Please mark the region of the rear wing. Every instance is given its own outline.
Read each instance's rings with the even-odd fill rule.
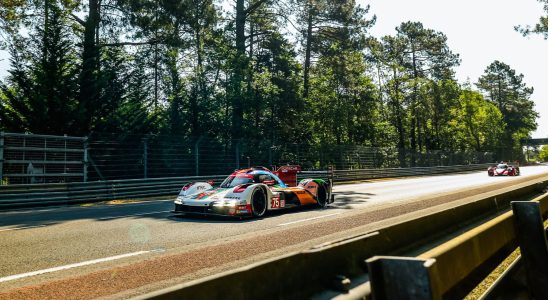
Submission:
[[[285,184],[291,187],[296,186],[297,186],[297,174],[302,171],[301,170],[301,166],[295,165],[285,165],[287,166],[282,166],[277,170],[272,172],[281,179]]]

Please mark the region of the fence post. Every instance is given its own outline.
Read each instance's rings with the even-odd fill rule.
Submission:
[[[436,299],[440,298],[432,281],[433,266],[436,259],[425,259],[427,260],[412,258],[384,256],[376,256],[366,261],[369,272],[372,296],[374,300],[391,300],[406,299],[413,300]]]
[[[544,299],[548,293],[548,244],[546,238],[546,233],[540,207],[540,203],[527,201],[515,201],[511,203],[517,232],[517,237],[525,267],[529,293],[535,299]]]
[[[272,148],[274,147],[271,142],[271,144],[268,149],[268,156],[269,154],[268,163],[269,167],[272,167],[273,164],[272,159],[273,161],[272,156]]]
[[[0,185],[3,185],[3,171],[4,153],[4,131],[0,132]]]
[[[199,146],[203,138],[203,136],[201,137],[199,137],[195,144],[194,148],[195,156],[195,176],[199,176]]]
[[[84,137],[84,151],[83,170],[83,177],[84,175],[83,181],[86,182],[88,181],[88,166],[89,162],[88,143],[88,136]]]
[[[143,159],[144,173],[143,175],[145,180],[148,178],[148,138],[143,138]]]
[[[240,142],[239,140],[236,144],[235,154],[236,156],[236,169],[240,169]]]

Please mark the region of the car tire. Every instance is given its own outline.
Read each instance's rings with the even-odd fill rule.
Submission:
[[[267,199],[265,191],[261,188],[257,188],[252,192],[251,199],[251,203],[252,213],[254,217],[261,217],[265,215],[267,208]]]
[[[326,186],[324,185],[319,185],[318,189],[317,198],[317,202],[318,206],[323,208],[327,206],[329,200],[328,197],[329,197]]]

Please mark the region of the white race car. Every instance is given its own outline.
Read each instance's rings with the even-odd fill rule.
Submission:
[[[218,188],[214,188],[211,182],[198,182],[186,184],[174,202],[175,208],[174,213],[181,214],[196,214],[219,215],[245,217],[243,216],[263,217],[267,211],[298,207],[306,205],[315,205],[319,207],[324,207],[333,202],[334,198],[331,193],[332,187],[331,183],[322,179],[305,179],[296,184],[296,175],[300,170],[300,166],[284,166],[274,172],[262,167],[255,167],[236,171],[225,179]],[[284,178],[283,182],[280,178]]]

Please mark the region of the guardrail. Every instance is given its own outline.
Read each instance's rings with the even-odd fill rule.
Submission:
[[[372,287],[376,299],[452,299],[470,291],[478,279],[489,272],[517,246],[516,234],[513,229],[511,213],[507,213],[443,244],[422,254],[417,258],[394,258],[389,261],[371,257],[404,251],[414,244],[417,248],[434,237],[441,238],[470,223],[475,216],[493,215],[507,209],[511,201],[539,193],[548,186],[548,176],[544,175],[530,182],[483,195],[479,198],[461,199],[463,205],[441,210],[426,216],[406,221],[357,236],[312,248],[308,250],[272,259],[228,272],[137,297],[134,299],[223,299],[227,298],[248,299],[274,298],[281,299],[335,298],[340,299],[371,299]],[[538,198],[544,213],[548,204],[548,194]]]
[[[529,287],[530,295],[533,299],[546,299],[548,295],[548,248],[543,218],[548,212],[548,195],[544,195],[532,201],[522,201],[512,202],[513,211],[508,212],[449,241],[414,258],[404,257],[373,257],[367,261],[373,299],[400,299],[407,298],[428,299],[461,299],[491,271],[519,245],[525,265],[525,273]],[[504,295],[493,288],[483,295],[483,298],[514,299],[518,293],[527,295],[522,286],[521,290],[514,288],[513,293]],[[499,284],[499,289],[504,288]]]
[[[494,164],[473,164],[471,165],[439,166],[433,167],[396,168],[380,169],[370,169],[348,170],[335,170],[333,176],[334,182],[344,182],[366,180],[370,179],[389,178],[412,176],[417,176],[441,174],[467,172],[481,170],[485,170]]]
[[[78,183],[26,184],[22,185],[6,185],[0,186],[0,209],[5,208],[45,205],[57,205],[120,199],[159,196],[176,195],[186,182],[212,180],[219,183],[228,175],[214,175],[210,176],[176,177],[172,178],[142,179],[102,181]],[[371,179],[378,178],[412,176],[464,172],[485,169],[488,165],[469,165],[465,166],[457,166],[421,168],[376,169],[321,171],[304,171],[298,174],[298,180],[312,177],[332,180],[336,183]]]
[[[169,178],[102,181],[95,182],[79,183],[41,184],[0,186],[0,208],[7,208],[42,205],[53,205],[70,204],[118,199],[139,198],[157,196],[177,195],[180,190],[185,183],[193,181],[208,180],[222,181],[227,176],[223,175],[218,176]]]

